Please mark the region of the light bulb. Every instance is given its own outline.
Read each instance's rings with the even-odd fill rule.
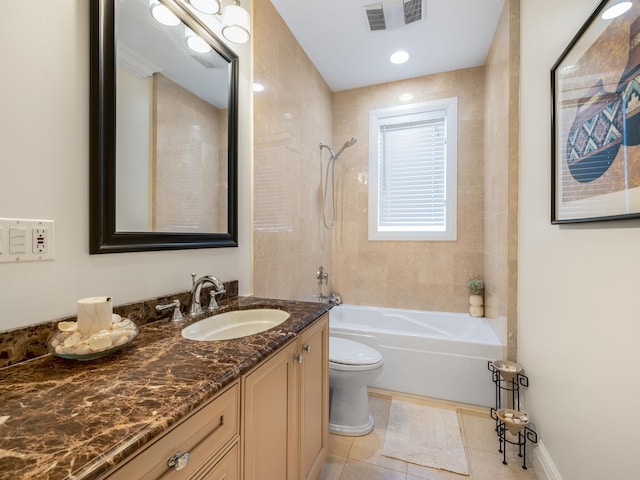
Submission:
[[[207,53],[212,50],[211,46],[192,30],[185,26],[185,37],[187,45],[190,49],[198,53]]]
[[[234,4],[223,7],[222,14],[222,35],[231,42],[239,44],[246,43],[250,37],[250,17],[248,12],[238,5]]]
[[[191,5],[197,10],[205,14],[214,15],[219,13],[221,8],[219,0],[188,0]]]
[[[152,17],[157,21],[162,24],[168,26],[176,26],[180,24],[181,20],[174,14],[164,5],[160,3],[156,0],[150,0],[149,4]]]

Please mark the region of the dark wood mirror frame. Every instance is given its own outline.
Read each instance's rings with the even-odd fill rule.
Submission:
[[[228,173],[228,233],[117,232],[116,227],[116,79],[116,64],[115,5],[118,0],[91,0],[90,5],[90,254],[202,248],[237,247],[237,188],[238,90],[238,56],[220,41],[197,19],[185,17],[187,10],[176,11],[185,23],[204,38],[229,64]]]

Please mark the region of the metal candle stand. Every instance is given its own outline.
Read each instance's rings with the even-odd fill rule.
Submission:
[[[496,407],[491,409],[491,416],[496,422],[495,430],[499,439],[499,452],[503,454],[503,464],[507,466],[506,455],[506,444],[518,446],[518,456],[524,459],[522,468],[526,470],[526,445],[527,441],[537,444],[537,433],[530,427],[528,417],[520,409],[520,387],[529,387],[528,377],[521,373],[523,367],[512,362],[500,360],[488,362],[488,370],[492,372],[492,380],[495,385],[495,393]],[[506,435],[507,431],[517,437],[517,441],[508,439]],[[512,408],[503,408],[502,402],[504,394],[506,404]]]

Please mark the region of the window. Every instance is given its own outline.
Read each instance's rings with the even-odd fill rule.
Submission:
[[[370,112],[369,210],[369,240],[456,240],[456,214],[457,98],[443,100],[375,110]]]

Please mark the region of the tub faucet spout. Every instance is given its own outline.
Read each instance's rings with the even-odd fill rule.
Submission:
[[[224,284],[216,277],[212,275],[204,275],[196,280],[196,274],[192,272],[192,285],[190,306],[187,316],[193,317],[203,313],[203,310],[200,299],[202,286],[207,283],[213,284],[213,290],[211,297],[211,302],[206,310],[214,310],[218,308],[218,306],[215,300],[215,295],[225,293]]]

